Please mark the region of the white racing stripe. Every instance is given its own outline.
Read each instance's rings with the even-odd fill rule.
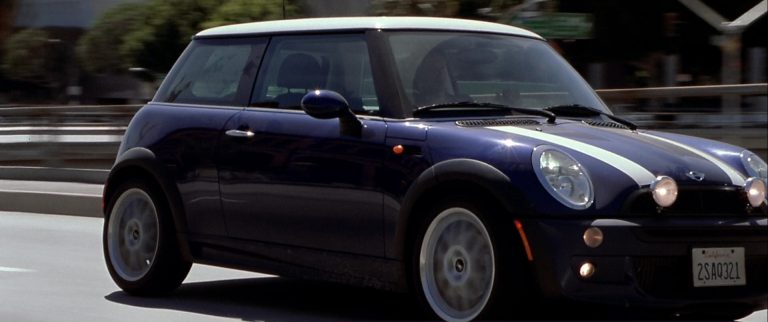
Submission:
[[[497,130],[548,142],[573,149],[591,156],[615,168],[631,177],[639,186],[649,185],[655,180],[656,176],[652,173],[640,165],[626,158],[614,153],[598,147],[588,144],[559,136],[522,128],[509,126],[503,126],[499,127],[489,127],[489,129]]]
[[[645,133],[639,133],[642,135],[653,138],[666,143],[671,144],[691,152],[713,163],[728,175],[731,180],[733,185],[739,186],[743,186],[745,183],[745,177],[741,173],[734,169],[729,165],[716,158],[711,155],[699,150],[689,146],[664,138],[657,136]]]

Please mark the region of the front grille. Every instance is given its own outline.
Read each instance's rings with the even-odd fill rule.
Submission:
[[[682,240],[693,242],[757,242],[768,243],[768,231],[765,227],[744,225],[735,225],[733,226],[686,227],[639,227],[633,230],[635,234],[641,241],[652,242],[678,242]]]
[[[671,299],[722,299],[757,296],[765,295],[768,291],[768,256],[746,256],[745,260],[746,285],[740,286],[710,287],[693,287],[692,263],[690,257],[633,257],[634,271],[638,285],[644,292],[656,298]]]
[[[540,125],[541,123],[535,120],[527,119],[495,119],[491,120],[463,120],[455,122],[457,125],[463,127],[480,127],[503,126],[523,126]]]
[[[704,215],[745,214],[766,214],[766,205],[759,208],[754,208],[748,207],[748,203],[741,189],[730,187],[680,187],[678,193],[677,199],[672,206],[662,209],[661,213],[669,215]],[[625,203],[623,213],[629,216],[638,216],[653,215],[659,213],[658,207],[648,189],[643,189],[628,198],[627,202]]]

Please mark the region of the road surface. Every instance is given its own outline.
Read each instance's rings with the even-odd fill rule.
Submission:
[[[102,255],[101,239],[102,219],[96,218],[11,212],[0,212],[0,321],[222,321],[291,321],[408,320],[418,317],[406,296],[387,292],[292,280],[261,274],[195,265],[183,286],[170,296],[161,298],[137,298],[126,295],[113,284],[107,272]],[[767,321],[764,310],[743,319],[750,322]],[[535,320],[564,319],[563,317],[543,316]],[[565,319],[583,317],[568,315]]]

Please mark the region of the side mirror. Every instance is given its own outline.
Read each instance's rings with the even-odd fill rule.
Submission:
[[[344,114],[347,114],[349,110],[349,105],[345,98],[337,92],[326,90],[313,90],[306,94],[301,101],[301,106],[304,111],[311,116],[320,119],[330,119],[340,117]]]
[[[301,101],[301,107],[307,114],[315,118],[322,119],[326,119],[339,118],[341,134],[352,136],[361,136],[363,125],[350,109],[347,100],[340,94],[336,92],[328,90],[313,90],[306,94]]]

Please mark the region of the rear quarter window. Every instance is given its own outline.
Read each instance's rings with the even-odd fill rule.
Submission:
[[[193,41],[174,67],[171,73],[159,90],[154,101],[174,103],[231,106],[246,106],[252,87],[266,44],[266,39],[198,39]]]

